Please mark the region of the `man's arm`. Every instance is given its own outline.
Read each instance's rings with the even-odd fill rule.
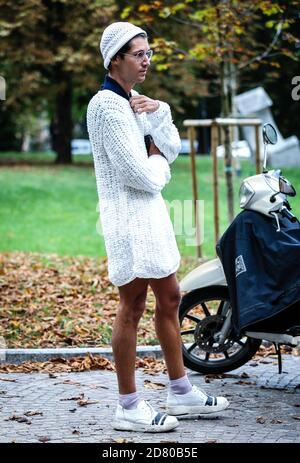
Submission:
[[[137,114],[145,113],[145,134],[150,134],[153,138],[155,145],[166,158],[170,165],[177,157],[181,147],[181,143],[178,131],[173,123],[170,108],[167,103],[152,99],[144,95],[135,95],[130,100],[131,107]]]
[[[153,151],[149,157],[144,159],[141,154],[141,147],[137,144],[128,125],[128,118],[122,113],[119,107],[114,110],[110,108],[109,112],[105,117],[103,129],[103,141],[106,152],[124,184],[137,189],[155,193],[159,192],[169,181],[171,177],[169,166],[167,160],[157,152]],[[101,128],[101,122],[99,121],[96,126]]]

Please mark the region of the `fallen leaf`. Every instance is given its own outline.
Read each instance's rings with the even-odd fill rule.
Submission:
[[[91,401],[87,399],[81,399],[77,401],[77,404],[80,406],[86,406],[86,405],[99,403],[101,401]]]
[[[263,424],[267,421],[266,420],[264,417],[260,416],[258,417],[256,417],[256,422],[262,424]]]
[[[66,401],[77,400],[75,401],[79,400],[82,400],[84,396],[84,393],[81,393],[79,396],[75,396],[67,398],[61,398],[60,401]]]
[[[50,438],[46,436],[43,436],[38,438],[39,441],[44,443],[49,441],[51,440]]]
[[[17,382],[17,380],[15,379],[10,379],[1,377],[0,380],[0,381],[13,382]]]
[[[255,382],[251,381],[247,381],[239,380],[241,381],[234,382],[234,384],[243,385],[254,385],[257,383],[254,381]]]
[[[25,423],[29,425],[31,424],[31,421],[29,419],[24,416],[21,416],[13,415],[6,420],[6,421],[10,420],[12,421],[16,421],[20,423]]]
[[[83,386],[88,387],[92,389],[108,389],[106,390],[110,389],[109,387],[100,385],[85,385]]]
[[[127,438],[116,438],[111,440],[114,442],[119,443],[129,443],[132,441],[125,439]]]
[[[95,385],[85,384],[71,380],[67,379],[66,380],[55,383],[54,384],[54,385],[65,384],[80,386],[89,387],[87,388],[96,389],[109,389],[109,387],[100,385]]]
[[[152,382],[149,380],[144,380],[144,387],[150,389],[154,389],[159,390],[167,388],[165,384]]]
[[[26,416],[30,416],[43,415],[43,412],[35,411],[27,411],[29,412],[25,412],[24,415]]]
[[[77,385],[81,386],[81,383],[68,379],[66,379],[66,380],[55,383],[54,384],[54,385],[65,384],[75,385],[79,386]]]
[[[146,357],[142,358],[137,358],[136,361],[136,365],[135,363],[136,368],[142,368],[144,372],[151,375],[155,375],[166,372],[167,371],[165,363],[163,360],[160,360],[153,357]]]
[[[242,376],[238,374],[233,374],[221,373],[219,374],[209,374],[205,375],[205,380],[206,382],[210,382],[210,379],[217,379],[234,378],[239,378]]]
[[[240,377],[243,378],[250,378],[250,375],[248,373],[244,372],[242,373],[241,373]]]

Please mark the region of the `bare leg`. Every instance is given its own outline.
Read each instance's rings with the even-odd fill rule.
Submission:
[[[155,326],[156,333],[163,351],[169,376],[171,380],[177,379],[182,377],[186,374],[183,362],[182,351],[182,344],[180,332],[180,327],[178,313],[178,309],[181,298],[179,287],[175,273],[165,278],[157,279],[150,279],[149,283],[156,297]]]
[[[136,391],[135,376],[136,345],[137,331],[138,323],[144,311],[148,284],[149,280],[137,278],[131,282],[118,288],[120,296],[120,302],[116,318],[114,323],[112,337],[112,346],[117,373],[119,389],[119,394],[129,394]]]

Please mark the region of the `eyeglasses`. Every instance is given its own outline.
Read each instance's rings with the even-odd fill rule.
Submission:
[[[145,56],[149,59],[147,60],[151,60],[151,59],[153,55],[153,50],[149,49],[151,50],[145,51],[147,52],[143,51],[142,50],[134,53],[120,53],[123,55],[128,55],[133,56],[135,57],[137,61],[141,62],[144,60]]]

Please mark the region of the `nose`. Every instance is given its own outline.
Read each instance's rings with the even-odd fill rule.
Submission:
[[[145,62],[145,59],[148,63],[149,61],[149,65],[151,61],[151,57],[149,57],[145,54],[142,60],[142,62]]]

